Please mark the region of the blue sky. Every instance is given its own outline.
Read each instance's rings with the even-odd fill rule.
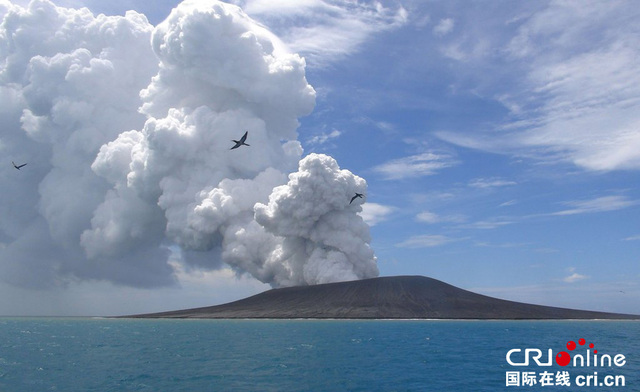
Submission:
[[[425,275],[480,293],[518,301],[586,309],[640,313],[640,70],[639,11],[632,2],[395,1],[381,2],[243,0],[236,3],[306,59],[306,77],[317,93],[315,110],[300,120],[299,137],[305,151],[332,155],[342,167],[366,179],[368,186],[363,215],[371,227],[372,245],[381,275]],[[79,313],[93,306],[108,313],[139,309],[121,305],[133,291],[142,305],[155,308],[201,306],[233,299],[264,290],[266,286],[245,277],[235,282],[225,271],[183,275],[181,289],[119,291],[105,283],[81,283],[57,294],[60,304],[72,302]],[[145,14],[154,26],[165,18],[177,1],[67,1],[56,4],[70,7],[87,6],[95,13],[118,15],[131,8]],[[76,294],[89,292],[87,302],[79,303]],[[25,301],[36,303],[36,295],[21,293]],[[105,305],[104,296],[110,295],[116,304]],[[159,300],[171,292],[171,301]]]
[[[640,251],[640,214],[638,180],[640,136],[638,116],[638,40],[632,20],[639,15],[626,3],[485,2],[410,2],[384,3],[388,11],[365,41],[338,54],[330,48],[317,65],[312,60],[325,54],[321,49],[309,56],[307,78],[320,94],[314,113],[301,121],[300,135],[306,150],[330,153],[345,167],[368,179],[368,202],[378,221],[372,228],[373,242],[382,275],[415,274],[431,276],[459,286],[500,297],[548,304],[637,312]],[[288,31],[286,22],[272,29]]]

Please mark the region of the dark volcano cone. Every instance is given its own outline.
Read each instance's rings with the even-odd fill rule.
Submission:
[[[568,309],[528,304],[498,299],[470,292],[431,278],[419,276],[378,277],[377,278],[345,282],[275,289],[241,300],[221,305],[208,307],[133,316],[149,318],[325,318],[348,319],[640,319],[640,316]]]

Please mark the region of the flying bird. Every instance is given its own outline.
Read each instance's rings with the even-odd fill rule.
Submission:
[[[350,203],[348,204],[352,204],[353,201],[357,198],[362,198],[363,196],[363,194],[357,193],[354,194],[356,195],[352,197]]]
[[[13,167],[18,170],[26,165],[28,164],[26,163],[20,165],[16,165],[16,163],[12,161]]]
[[[248,131],[247,130],[243,136],[242,136],[240,140],[231,140],[236,143],[230,150],[235,149],[243,145],[249,146],[249,144],[245,143],[246,140],[248,135]]]

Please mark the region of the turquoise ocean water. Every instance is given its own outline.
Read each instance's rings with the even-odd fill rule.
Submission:
[[[66,318],[0,318],[0,392],[23,391],[640,391],[640,322],[590,321],[450,321],[226,320],[153,320]],[[506,362],[508,350],[519,348],[510,358],[514,364],[523,362],[525,348],[540,349],[544,355],[538,360],[545,364],[549,348],[555,355],[565,349],[569,340],[578,343],[570,355],[586,357],[589,342],[595,345],[590,351],[591,366],[560,366],[554,361],[552,366],[537,366],[532,359],[529,366],[512,366]],[[600,356],[624,354],[624,366],[593,366],[593,350]],[[583,347],[578,339],[585,339]],[[507,385],[508,372],[511,384]]]

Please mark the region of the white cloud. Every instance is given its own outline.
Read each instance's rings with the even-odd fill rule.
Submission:
[[[590,278],[588,276],[584,275],[575,272],[570,275],[564,278],[563,279],[564,282],[568,283],[572,283],[583,280]]]
[[[430,211],[423,211],[416,215],[416,220],[420,222],[431,224],[442,223],[458,223],[466,221],[466,217],[462,215],[441,215],[434,213]]]
[[[477,241],[476,240],[475,245],[479,247],[496,248],[508,249],[511,248],[520,248],[530,245],[527,243],[510,243],[512,242],[496,244],[487,242]]]
[[[315,92],[305,79],[305,63],[298,55],[288,53],[277,38],[235,6],[220,2],[186,1],[177,6],[166,19],[154,29],[150,40],[155,56],[160,62],[156,75],[141,93],[142,103],[141,111],[148,119],[138,130],[124,132],[101,148],[90,169],[109,183],[110,189],[94,213],[89,228],[82,233],[81,244],[90,260],[115,259],[134,250],[151,248],[162,242],[175,243],[183,249],[185,263],[205,269],[218,269],[226,262],[238,271],[249,273],[262,282],[278,285],[292,281],[283,265],[267,257],[281,239],[267,232],[253,220],[253,206],[259,202],[267,202],[273,189],[287,181],[286,173],[296,169],[302,152],[297,137],[298,118],[311,112],[315,103]],[[238,139],[243,132],[248,132],[249,146],[231,151],[232,139]]]
[[[437,223],[441,221],[441,217],[436,214],[429,211],[423,211],[416,216],[416,221],[417,219],[420,223],[421,222],[432,224]]]
[[[468,60],[469,53],[462,48],[462,42],[454,42],[442,48],[442,54],[446,57],[458,61],[463,62]]]
[[[558,249],[554,248],[538,248],[533,250],[536,251],[534,252],[545,254],[558,253],[559,251]]]
[[[433,175],[443,169],[457,165],[459,163],[450,155],[445,153],[429,152],[419,154],[397,159],[384,163],[373,168],[374,171],[381,174],[387,179],[393,179],[391,180]]]
[[[632,22],[640,16],[640,11],[630,2],[600,3],[552,2],[520,23],[518,31],[506,47],[496,48],[493,53],[501,53],[504,57],[497,57],[512,71],[521,70],[523,77],[509,84],[509,89],[496,84],[493,94],[496,100],[513,109],[503,125],[496,127],[495,132],[453,133],[441,132],[437,134],[443,139],[463,146],[526,157],[551,163],[568,162],[589,171],[640,170],[640,70],[636,65],[640,55],[639,24]]]
[[[311,138],[307,143],[310,145],[321,145],[328,142],[329,140],[334,139],[340,136],[341,132],[335,129],[329,133],[323,133],[319,135],[317,135]]]
[[[588,276],[577,273],[575,267],[570,267],[566,269],[568,270],[567,271],[572,274],[562,279],[564,282],[569,283],[573,283],[578,281],[587,279],[589,278]]]
[[[634,236],[630,236],[623,239],[625,241],[640,241],[640,235],[636,235]]]
[[[455,24],[454,19],[450,18],[444,18],[446,19],[441,19],[437,25],[433,28],[433,33],[438,36],[443,36],[448,34],[452,32]]]
[[[499,178],[478,178],[469,182],[469,186],[471,187],[483,189],[501,187],[517,185],[517,183],[513,181],[504,180]]]
[[[471,223],[461,226],[462,228],[487,230],[494,229],[504,226],[509,225],[515,223],[511,220],[491,219],[488,220],[484,220]]]
[[[431,21],[431,16],[428,14],[419,15],[419,14],[413,15],[415,14],[411,14],[410,17],[412,21],[412,25],[419,29],[421,29],[428,25]]]
[[[340,0],[306,0],[302,1],[282,0],[275,1],[267,0],[237,0],[236,2],[250,15],[270,26],[284,41],[293,50],[310,59],[309,64],[313,66],[323,65],[343,56],[356,51],[360,45],[375,34],[397,28],[405,24],[408,19],[408,13],[402,6],[392,9],[384,6],[378,2],[369,3]]]
[[[118,133],[143,126],[145,117],[137,111],[140,105],[139,91],[148,84],[157,69],[157,61],[149,44],[153,28],[144,16],[132,11],[122,16],[94,16],[87,9],[75,10],[57,7],[49,1],[33,1],[25,8],[15,5],[10,7],[0,28],[0,92],[3,104],[1,135],[5,152],[11,154],[13,159],[29,163],[20,176],[0,176],[2,189],[12,189],[12,197],[0,201],[2,219],[0,233],[15,233],[0,252],[2,278],[10,283],[43,287],[65,282],[65,274],[85,278],[110,279],[130,283],[135,275],[140,286],[172,283],[171,270],[163,260],[165,253],[160,247],[149,248],[145,254],[133,252],[110,263],[86,262],[78,239],[90,223],[93,213],[104,197],[109,186],[90,169],[101,146],[117,137]]]
[[[639,202],[635,200],[631,200],[624,196],[606,196],[588,200],[571,201],[563,203],[572,208],[552,213],[550,215],[562,216],[569,215],[573,215],[591,213],[597,213],[601,212],[614,211],[630,207],[638,204]]]
[[[376,203],[367,202],[362,205],[362,212],[359,214],[363,219],[369,226],[373,226],[387,219],[389,215],[395,211],[394,207],[387,206]]]
[[[19,174],[9,165],[0,167],[0,188],[13,190],[0,195],[0,279],[11,284],[36,287],[54,286],[77,280],[100,280],[137,287],[171,285],[188,278],[172,261],[173,248],[179,248],[185,270],[214,271],[228,265],[238,274],[249,273],[256,279],[276,286],[308,284],[378,276],[367,224],[360,215],[362,201],[348,203],[354,192],[366,193],[366,181],[339,167],[330,156],[311,154],[301,160],[303,150],[297,138],[298,119],[314,110],[316,93],[306,80],[304,58],[289,52],[281,40],[234,5],[216,1],[189,0],[179,4],[155,29],[142,14],[128,11],[124,17],[93,16],[88,9],[72,10],[39,0],[24,8],[11,4],[0,27],[1,152],[11,151],[11,160],[29,163]],[[389,10],[354,4],[355,11],[372,13],[372,18],[384,17]],[[233,141],[247,131],[250,146],[232,150]],[[374,220],[383,218],[380,210],[371,214]],[[339,12],[350,3],[340,3]]]
[[[535,148],[549,148],[554,155],[570,160],[577,165],[590,170],[605,171],[620,169],[640,169],[640,116],[637,112],[640,108],[640,72],[634,66],[640,53],[640,46],[629,46],[624,44],[614,43],[608,47],[577,55],[562,62],[541,66],[529,75],[536,92],[544,102],[541,108],[542,116],[536,119],[537,123],[517,136],[516,142]]]
[[[418,236],[413,236],[406,240],[396,245],[396,246],[406,248],[423,248],[436,247],[444,245],[458,240],[442,235],[416,235]]]
[[[355,193],[366,194],[366,181],[339,167],[334,159],[325,155],[311,154],[300,161],[298,171],[289,175],[289,182],[272,190],[267,204],[255,203],[255,220],[267,233],[277,237],[275,246],[265,248],[256,242],[252,235],[237,246],[228,247],[233,254],[234,265],[245,263],[248,256],[258,260],[251,265],[260,270],[270,267],[266,275],[278,285],[292,285],[315,284],[375,277],[379,274],[373,250],[368,246],[371,240],[368,226],[359,214],[362,210],[362,199],[350,200]]]

